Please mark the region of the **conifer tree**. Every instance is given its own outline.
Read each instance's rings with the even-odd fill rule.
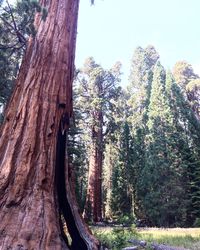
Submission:
[[[187,209],[187,216],[186,221],[187,225],[191,226],[195,221],[199,219],[199,210],[198,208],[200,200],[199,191],[200,193],[199,184],[199,175],[200,163],[199,159],[200,155],[200,143],[199,145],[200,137],[200,123],[192,109],[190,104],[185,97],[185,95],[176,82],[172,81],[171,88],[171,96],[170,101],[171,99],[172,110],[174,113],[175,121],[174,121],[177,127],[179,132],[182,139],[180,145],[180,149],[182,149],[181,155],[185,163],[185,167],[187,172],[187,192],[189,196],[189,201]]]
[[[152,225],[163,226],[168,226],[177,225],[185,220],[186,220],[186,213],[188,202],[187,197],[185,195],[187,190],[184,184],[186,180],[184,178],[186,175],[185,165],[180,162],[181,157],[181,153],[179,148],[180,138],[177,137],[181,135],[176,133],[176,129],[174,125],[174,118],[170,108],[169,100],[167,98],[166,89],[169,88],[169,83],[165,84],[166,80],[166,76],[164,68],[158,62],[154,70],[154,71],[148,115],[148,132],[146,136],[146,149],[145,166],[141,174],[140,186],[139,186],[141,197],[143,201],[143,208],[149,221]],[[179,198],[184,196],[180,204]]]
[[[188,63],[184,61],[181,61],[176,63],[173,69],[173,75],[177,84],[181,87],[183,92],[187,97],[192,108],[198,120],[200,120],[200,100],[199,96],[200,90],[200,77],[196,74],[195,74],[193,69],[191,65]]]
[[[129,81],[128,92],[131,94],[128,101],[129,107],[128,106],[129,113],[127,118],[131,125],[131,132],[135,145],[134,144],[135,152],[134,171],[136,174],[133,185],[134,195],[134,212],[138,217],[143,218],[144,216],[143,211],[139,197],[138,190],[140,175],[144,166],[145,152],[145,147],[144,143],[145,139],[145,135],[147,132],[147,111],[148,109],[151,90],[151,86],[153,74],[153,70],[155,65],[159,58],[159,55],[153,46],[149,46],[144,49],[140,47],[136,48],[132,60],[131,71]]]
[[[106,220],[113,220],[113,213],[115,210],[112,205],[113,197],[113,173],[115,170],[115,166],[116,162],[118,159],[118,148],[116,147],[117,141],[117,134],[115,130],[115,134],[116,138],[110,138],[107,142],[105,146],[104,160],[103,165],[103,205],[104,203],[103,210],[103,215]]]
[[[89,142],[90,144],[88,157],[89,159],[89,167],[88,184],[86,201],[84,213],[84,217],[95,222],[102,220],[102,167],[103,163],[104,141],[104,136],[109,132],[112,127],[112,113],[115,109],[115,102],[119,96],[120,90],[118,85],[120,72],[120,63],[118,63],[110,70],[104,70],[100,65],[96,64],[93,58],[88,58],[85,63],[78,76],[80,83],[80,94],[79,100],[80,102],[79,107],[81,107],[85,117],[84,127],[88,129],[89,135]]]
[[[75,94],[75,89],[74,87],[73,100],[73,106],[74,104],[73,113],[72,119],[71,119],[69,131],[67,137],[67,147],[68,159],[70,167],[71,182],[72,188],[75,192],[77,199],[81,212],[83,212],[86,197],[87,181],[88,164],[87,159],[87,146],[85,133],[83,132],[84,128],[81,125],[81,120],[84,119],[82,115],[81,110],[77,108],[76,103],[78,97],[76,93]]]
[[[120,96],[115,103],[115,107],[116,111],[113,112],[111,116],[112,120],[112,126],[110,130],[105,139],[105,151],[104,155],[103,174],[103,199],[105,206],[104,210],[105,218],[112,219],[110,220],[116,219],[116,212],[118,210],[117,206],[113,206],[113,203],[117,203],[115,200],[115,196],[113,196],[113,193],[117,193],[115,189],[117,186],[113,179],[114,173],[116,179],[121,178],[118,176],[119,170],[117,173],[116,169],[119,164],[119,158],[120,150],[123,148],[118,145],[121,145],[120,140],[124,125],[127,121],[128,110],[127,101],[127,92],[122,90]],[[121,164],[126,160],[121,158]],[[128,185],[129,183],[126,181]],[[117,218],[119,218],[118,214]]]
[[[198,120],[200,121],[200,78],[197,78],[197,79],[190,81],[186,86],[186,90],[188,99],[190,102],[190,104]]]
[[[9,249],[79,249],[98,249],[98,241],[94,239],[79,214],[77,205],[70,186],[69,166],[66,161],[66,134],[69,128],[69,123],[72,113],[72,82],[74,71],[74,61],[79,1],[75,0],[41,0],[40,4],[48,9],[48,15],[45,22],[41,21],[40,15],[36,15],[35,24],[37,31],[36,36],[29,39],[26,52],[17,79],[14,91],[6,110],[4,123],[1,128],[0,155],[0,217],[1,221],[0,230],[0,245],[2,250]],[[64,232],[63,220],[67,225],[71,239],[70,245]]]
[[[130,133],[130,129],[127,120],[122,124],[120,134],[117,145],[118,145],[117,156],[116,160],[114,164],[112,175],[112,196],[111,200],[112,200],[111,204],[113,216],[118,217],[129,216],[133,215],[133,188],[132,184],[134,176],[133,167],[133,157],[134,155],[132,139]]]
[[[154,66],[159,58],[158,54],[153,46],[148,46],[148,47],[144,49],[140,47],[136,48],[132,60],[130,77],[129,78],[129,87],[128,87],[131,94],[130,100],[129,100],[131,116],[130,115],[129,119],[131,122],[133,127],[135,128],[142,123],[143,118],[144,119],[148,104],[149,100],[151,86],[152,78],[152,71],[154,67]]]
[[[130,114],[128,118],[132,125],[132,134],[134,137],[134,148],[135,154],[133,166],[133,170],[136,174],[136,180],[133,184],[134,196],[134,211],[138,218],[145,220],[153,225],[163,225],[167,226],[178,225],[192,225],[195,218],[194,214],[198,214],[197,210],[194,204],[199,204],[198,189],[198,175],[199,170],[198,161],[199,147],[198,122],[193,112],[198,112],[198,92],[192,92],[189,99],[189,82],[196,82],[194,89],[198,86],[198,77],[193,71],[192,66],[184,62],[178,63],[175,68],[174,73],[180,85],[180,88],[173,80],[171,73],[165,74],[164,68],[158,63],[154,66],[158,58],[154,51],[153,55],[155,60],[147,60],[147,53],[144,49],[138,47],[133,62],[132,89],[129,85],[129,91],[131,95],[129,102]],[[153,62],[149,68],[147,61]],[[183,197],[180,204],[179,197]],[[187,100],[190,100],[190,104]]]
[[[188,62],[184,61],[179,61],[174,65],[173,70],[173,75],[176,82],[181,88],[185,89],[186,86],[190,81],[198,78],[198,75],[194,73],[192,66]]]
[[[36,35],[36,30],[34,24],[34,19],[35,13],[41,13],[42,20],[45,20],[47,13],[46,9],[41,7],[38,1],[20,0],[15,5],[9,4],[9,1],[1,1],[0,6],[0,108],[4,108],[10,97],[19,69],[24,53],[26,49],[28,38]],[[1,115],[1,119],[3,119],[3,112]]]

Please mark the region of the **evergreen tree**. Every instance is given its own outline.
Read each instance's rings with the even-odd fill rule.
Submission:
[[[134,166],[133,170],[135,174],[135,178],[134,178],[132,183],[134,192],[134,211],[137,217],[144,218],[143,208],[140,200],[138,192],[140,184],[139,182],[141,173],[145,163],[144,161],[145,157],[145,146],[144,142],[147,131],[147,111],[148,109],[151,90],[151,86],[153,74],[153,70],[155,65],[159,58],[159,55],[153,46],[149,46],[144,49],[140,47],[136,48],[132,59],[131,72],[129,80],[130,84],[128,87],[128,91],[130,95],[128,102],[129,105],[128,109],[129,113],[127,118],[131,125],[131,133],[133,137],[134,143],[135,152],[134,161]]]
[[[117,145],[118,148],[117,153],[117,158],[114,164],[112,176],[112,193],[111,204],[113,216],[117,217],[128,216],[133,215],[133,189],[132,184],[134,176],[133,171],[133,146],[128,123],[125,121],[121,128],[119,139]]]
[[[200,120],[200,100],[199,96],[200,90],[200,77],[196,74],[194,72],[192,66],[188,63],[184,61],[181,61],[176,63],[173,69],[173,74],[176,82],[181,88],[183,92],[189,101],[190,104],[198,120]]]
[[[188,200],[186,195],[185,179],[186,173],[185,165],[181,162],[181,153],[179,148],[180,144],[180,134],[177,134],[174,124],[174,118],[170,108],[169,100],[167,99],[166,90],[169,86],[169,83],[165,84],[166,80],[166,76],[164,68],[158,62],[154,71],[151,94],[148,112],[148,133],[146,136],[146,149],[145,166],[142,170],[139,189],[142,201],[143,208],[149,221],[152,225],[163,226],[170,226],[181,225],[186,219],[186,215]],[[184,197],[180,203],[180,197]]]
[[[67,144],[68,160],[70,165],[70,169],[71,181],[72,189],[73,191],[74,189],[81,212],[83,212],[86,197],[87,181],[88,164],[87,157],[87,145],[82,126],[80,124],[81,119],[83,119],[82,115],[80,110],[76,108],[76,102],[77,96],[74,92],[73,97],[74,105],[73,114],[73,118],[70,123],[70,128],[69,128]]]
[[[89,151],[88,155],[89,161],[89,167],[88,184],[86,201],[84,214],[85,218],[89,219],[95,222],[102,220],[102,173],[103,157],[105,136],[112,128],[113,124],[112,117],[112,113],[115,112],[115,102],[119,96],[120,90],[118,85],[120,72],[120,63],[118,63],[110,70],[104,70],[100,65],[96,64],[93,58],[88,58],[85,63],[78,76],[79,83],[79,93],[81,93],[77,104],[81,109],[84,115],[84,120],[83,124],[84,128],[88,130],[89,135],[88,139],[89,145]]]
[[[117,173],[116,169],[119,164],[119,155],[122,148],[118,145],[121,145],[120,140],[124,125],[127,121],[128,110],[127,105],[127,94],[125,91],[121,91],[120,97],[115,103],[115,107],[116,111],[112,113],[111,117],[112,121],[111,129],[105,138],[105,151],[104,155],[103,176],[103,195],[105,207],[105,218],[112,219],[110,220],[116,219],[116,215],[116,211],[118,211],[118,206],[113,206],[113,203],[117,204],[115,197],[112,193],[116,193],[116,184],[113,180],[113,176],[115,172],[116,179],[120,178]],[[123,160],[121,156],[121,165]],[[128,184],[127,180],[125,184]],[[123,216],[122,213],[120,216]],[[118,214],[117,218],[119,218]]]
[[[112,138],[106,143],[105,148],[104,158],[103,167],[103,198],[104,208],[103,206],[104,218],[107,220],[113,220],[113,212],[117,210],[113,209],[112,202],[114,197],[113,196],[113,173],[115,170],[115,165],[118,158],[118,149],[116,146],[117,142],[117,138]],[[116,135],[116,130],[115,132],[115,137]]]
[[[172,103],[175,120],[175,124],[177,124],[182,140],[182,156],[184,160],[187,171],[187,177],[190,179],[187,182],[187,188],[189,195],[189,200],[190,200],[188,209],[187,214],[187,224],[191,226],[195,221],[199,219],[199,208],[198,210],[200,199],[199,193],[200,191],[199,185],[200,153],[200,124],[193,111],[183,92],[177,84],[173,81],[171,88],[171,103]]]
[[[0,111],[1,115],[0,119],[3,119],[3,114],[1,111],[8,101],[13,89],[14,82],[16,79],[19,69],[27,44],[29,36],[35,36],[36,32],[34,25],[34,17],[36,12],[42,13],[42,19],[45,20],[47,13],[46,9],[41,7],[38,1],[22,0],[18,1],[16,5],[9,4],[9,1],[1,1],[0,6]]]
[[[174,65],[173,70],[173,75],[176,82],[181,88],[185,89],[186,85],[192,80],[199,78],[197,74],[195,74],[192,67],[188,62],[184,61],[179,61]]]
[[[198,120],[200,121],[200,78],[197,78],[197,79],[190,81],[186,86],[186,90],[188,99],[190,102],[190,104]]]
[[[74,61],[79,1],[75,0],[46,1],[40,0],[41,4],[48,8],[48,15],[45,23],[37,17],[35,21],[37,31],[36,36],[29,39],[26,51],[16,83],[16,87],[11,98],[5,114],[6,119],[1,127],[0,156],[0,217],[1,221],[0,230],[0,243],[1,249],[94,249],[98,249],[98,242],[94,238],[81,218],[70,185],[69,167],[66,160],[66,134],[69,128],[72,111],[72,83],[74,71]],[[70,247],[64,231],[61,218],[66,222],[71,241]]]
[[[151,86],[152,78],[152,71],[154,67],[154,66],[159,58],[158,54],[153,46],[148,46],[148,47],[144,49],[140,47],[136,48],[132,59],[131,72],[129,79],[129,85],[128,89],[131,94],[129,102],[130,106],[130,110],[131,114],[129,118],[134,128],[141,125],[142,121],[145,117],[148,104],[149,100]]]

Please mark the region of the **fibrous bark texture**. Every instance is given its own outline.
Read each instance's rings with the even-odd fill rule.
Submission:
[[[84,218],[87,220],[91,220],[94,222],[100,222],[102,219],[102,172],[103,150],[103,135],[102,131],[103,123],[103,118],[102,111],[98,110],[93,112],[93,119],[95,122],[93,126],[92,127],[92,141],[90,153],[89,168],[88,184],[86,202],[84,212]]]
[[[70,188],[65,147],[65,139],[72,111],[72,82],[74,67],[74,55],[76,39],[76,31],[79,0],[41,0],[41,4],[48,9],[48,15],[45,23],[37,16],[35,22],[37,33],[35,39],[30,39],[26,54],[22,64],[14,92],[6,111],[5,120],[0,132],[0,222],[0,250],[10,249],[47,250],[72,249],[76,250],[97,249],[97,242],[90,234],[80,216]],[[61,215],[66,222],[72,241],[70,246],[62,230]]]

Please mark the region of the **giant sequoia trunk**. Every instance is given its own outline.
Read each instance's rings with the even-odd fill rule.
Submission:
[[[67,131],[72,110],[72,83],[77,20],[79,0],[41,0],[41,4],[48,8],[48,16],[45,22],[41,21],[38,16],[35,21],[38,31],[36,37],[30,40],[21,68],[14,93],[7,108],[4,124],[1,129],[0,154],[0,250],[12,249],[47,250],[72,249],[76,250],[97,249],[97,242],[90,234],[80,216],[71,191],[69,183],[68,168],[66,160],[65,141]],[[69,246],[62,227],[61,214],[67,225],[72,241],[71,247]]]
[[[101,193],[102,185],[102,172],[103,150],[103,135],[102,131],[103,123],[103,118],[102,111],[94,111],[93,117],[94,123],[92,127],[92,141],[90,154],[88,184],[86,202],[84,212],[84,218],[87,220],[91,220],[94,222],[98,222],[102,220],[102,191]]]

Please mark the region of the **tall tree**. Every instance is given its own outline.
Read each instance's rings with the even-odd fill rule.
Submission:
[[[193,80],[189,82],[186,86],[186,90],[188,99],[190,102],[192,108],[198,120],[200,120],[200,78]]]
[[[37,1],[33,1],[21,0],[14,5],[10,5],[9,1],[1,1],[0,6],[0,70],[0,106],[3,111],[11,95],[16,77],[18,73],[22,58],[24,54],[26,48],[27,42],[29,36],[35,36],[36,32],[34,25],[34,17],[36,12],[42,13],[42,19],[45,20],[47,14],[46,9],[42,8]],[[4,115],[2,111],[2,116]]]
[[[111,204],[113,216],[117,217],[121,217],[126,216],[131,217],[133,214],[133,187],[132,182],[134,181],[133,160],[134,153],[132,139],[130,133],[130,129],[126,120],[121,126],[120,133],[117,145],[117,157],[113,163],[112,184],[112,193]]]
[[[145,152],[145,135],[147,132],[147,121],[148,119],[147,114],[149,103],[151,91],[151,87],[153,75],[153,70],[155,65],[159,58],[159,54],[158,53],[153,46],[150,45],[144,49],[140,47],[136,48],[132,58],[131,71],[129,81],[129,89],[130,97],[128,101],[129,107],[129,113],[127,118],[131,125],[131,132],[135,145],[134,144],[135,152],[134,171],[137,176],[133,179],[136,183],[133,183],[134,197],[134,210],[137,216],[141,218],[145,216],[143,216],[142,208],[138,193],[139,181],[141,177],[140,175],[144,166]]]
[[[173,74],[176,82],[182,89],[187,97],[194,112],[198,120],[200,120],[200,96],[199,98],[200,92],[200,77],[196,74],[195,74],[193,69],[191,65],[185,61],[180,61],[176,63],[173,69]]]
[[[157,52],[154,47],[149,45],[148,47],[144,49],[140,47],[136,48],[136,49],[133,55],[131,66],[131,71],[129,79],[129,87],[128,87],[131,94],[129,102],[130,104],[130,110],[131,114],[129,118],[129,120],[131,120],[132,125],[135,129],[139,124],[139,127],[146,113],[150,95],[151,84],[152,80],[152,71],[156,63],[159,58],[159,54]]]
[[[200,215],[199,214],[199,208],[198,210],[200,199],[199,192],[199,175],[200,163],[199,159],[200,155],[200,125],[199,121],[195,115],[190,104],[186,98],[184,93],[176,83],[172,81],[171,88],[171,95],[170,99],[174,114],[175,120],[174,122],[178,128],[180,135],[181,133],[182,142],[180,143],[182,151],[182,157],[186,167],[187,172],[187,176],[189,179],[189,183],[187,180],[187,188],[190,195],[190,200],[188,209],[187,214],[187,225],[191,226],[195,221],[199,219]]]
[[[183,149],[181,153],[180,147],[183,147],[183,142],[182,135],[178,132],[174,122],[174,117],[170,107],[170,103],[166,91],[169,86],[169,82],[166,86],[166,76],[164,68],[158,62],[154,70],[153,78],[150,101],[148,112],[148,120],[147,124],[148,128],[148,132],[145,138],[146,143],[145,166],[142,170],[139,189],[143,207],[144,210],[148,219],[152,225],[163,226],[181,225],[181,223],[185,222],[188,198],[186,184],[187,183],[185,162],[182,161],[183,153]],[[179,197],[184,197],[180,204]]]
[[[85,63],[83,68],[80,72],[78,78],[80,82],[80,92],[82,93],[80,99],[80,104],[85,115],[85,127],[89,127],[89,141],[90,145],[89,149],[90,151],[89,156],[89,167],[88,184],[86,201],[84,215],[85,218],[97,222],[102,220],[102,166],[103,162],[104,140],[104,136],[108,133],[112,123],[111,114],[115,108],[115,100],[118,98],[120,89],[118,85],[120,72],[120,63],[118,63],[110,70],[104,70],[100,65],[96,64],[93,58],[88,58]]]
[[[179,61],[174,65],[173,70],[173,75],[175,79],[176,83],[180,85],[180,87],[185,88],[186,86],[191,80],[199,78],[198,77],[198,75],[194,73],[192,66],[188,62],[184,61]]]
[[[90,234],[80,216],[69,185],[68,165],[65,157],[66,141],[66,134],[69,127],[69,121],[72,111],[72,83],[74,68],[74,58],[79,0],[41,0],[40,4],[48,9],[48,15],[44,23],[37,14],[35,25],[37,32],[35,38],[30,38],[13,94],[5,114],[5,120],[1,130],[0,153],[0,218],[1,222],[0,229],[0,241],[1,249],[61,249],[97,249],[97,242]],[[66,223],[72,240],[70,247],[63,231],[63,227],[60,219],[61,215]]]
[[[72,176],[72,184],[74,188],[79,206],[81,210],[83,213],[86,196],[87,184],[88,163],[87,154],[87,149],[88,145],[87,140],[87,135],[85,132],[85,127],[83,126],[83,122],[85,118],[83,113],[82,111],[77,104],[78,98],[79,100],[79,95],[76,91],[76,81],[74,81],[73,92],[73,119],[71,119],[71,124],[68,135],[68,157],[69,163],[71,167],[70,171]]]
[[[105,218],[113,220],[115,215],[117,210],[118,210],[117,197],[113,197],[113,193],[114,193],[120,196],[121,194],[117,193],[117,184],[114,182],[113,177],[120,178],[119,171],[116,170],[117,166],[119,167],[119,159],[120,149],[125,150],[124,148],[120,147],[121,143],[119,142],[121,138],[121,133],[126,122],[126,118],[128,114],[128,108],[127,101],[128,97],[126,92],[122,90],[119,98],[115,103],[116,111],[111,115],[112,123],[112,128],[106,137],[104,154],[103,171],[103,202],[105,205],[104,210],[104,214]],[[117,204],[117,206],[113,206],[113,202]],[[118,217],[123,215],[118,214],[117,218]],[[126,159],[122,159],[121,163]],[[128,138],[129,140],[129,135]]]

